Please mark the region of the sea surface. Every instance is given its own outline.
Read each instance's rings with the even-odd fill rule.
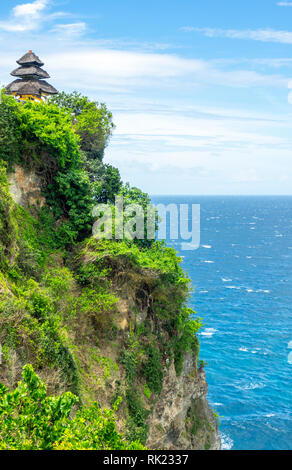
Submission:
[[[204,325],[200,333],[201,352],[199,357],[208,363],[206,368],[209,387],[209,403],[220,414],[220,427],[223,449],[235,449],[239,450],[292,449],[292,197],[238,197],[152,196],[153,204],[200,204],[201,233],[200,248],[192,251],[182,251],[182,239],[172,240],[167,235],[167,243],[175,248],[183,258],[183,267],[191,279],[194,290],[191,301],[192,306],[203,320]]]

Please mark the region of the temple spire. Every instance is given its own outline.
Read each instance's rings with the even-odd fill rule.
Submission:
[[[55,88],[45,81],[46,78],[50,78],[49,74],[41,68],[45,64],[30,50],[18,60],[19,67],[14,70],[11,75],[18,78],[11,83],[6,88],[7,94],[13,94],[17,99],[24,100],[40,101],[44,98],[50,95],[57,94],[58,92]]]

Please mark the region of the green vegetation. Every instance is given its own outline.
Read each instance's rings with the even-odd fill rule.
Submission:
[[[199,429],[202,425],[202,423],[195,415],[193,418],[193,421],[190,431],[193,436],[197,436],[196,435]]]
[[[105,409],[101,410],[97,403],[92,403],[91,407],[76,411],[72,417],[72,411],[80,399],[69,391],[57,396],[48,395],[46,387],[34,371],[31,365],[26,365],[23,370],[23,379],[14,390],[8,391],[5,386],[0,385],[0,449],[5,450],[73,450],[141,450],[145,448],[138,442],[127,442],[117,430],[114,415],[114,410]]]
[[[163,359],[159,350],[152,344],[147,343],[145,351],[147,358],[144,364],[143,373],[150,391],[151,391],[157,394],[160,394],[162,390],[163,380],[163,371],[161,365],[163,363]]]
[[[102,162],[103,153],[114,127],[111,114],[103,104],[95,103],[77,93],[69,94],[62,93],[46,104],[29,102],[21,104],[4,94],[0,108],[0,341],[3,353],[3,363],[0,369],[0,441],[3,449],[117,449],[140,448],[146,443],[149,426],[148,421],[152,408],[162,391],[165,372],[173,360],[178,375],[182,373],[185,353],[189,352],[197,360],[199,349],[197,334],[202,322],[187,305],[190,290],[189,281],[174,250],[155,240],[98,240],[91,237],[92,209],[97,202],[114,204],[116,195],[124,196],[125,206],[139,202],[145,209],[150,201],[149,196],[138,189],[122,183],[118,170]],[[46,204],[42,207],[19,207],[13,201],[8,191],[7,174],[12,172],[15,164],[38,174]],[[114,414],[118,414],[119,433],[115,424]],[[17,386],[23,368],[23,381]],[[113,410],[107,408],[116,402]]]
[[[75,92],[68,94],[62,92],[51,98],[50,102],[57,104],[58,107],[64,109],[72,118],[73,127],[80,139],[80,147],[86,154],[90,160],[103,160],[104,151],[114,128],[114,125],[112,121],[112,115],[107,109],[106,105],[103,103],[93,102],[79,93]]]
[[[138,440],[139,442],[146,443],[147,436],[149,428],[147,421],[148,413],[144,406],[142,398],[138,391],[134,388],[128,388],[126,393],[126,397],[128,406],[129,414],[129,418],[127,424],[127,437],[130,441],[134,440]]]
[[[143,388],[143,391],[146,398],[149,399],[151,398],[151,391],[149,387],[148,387],[146,383]]]

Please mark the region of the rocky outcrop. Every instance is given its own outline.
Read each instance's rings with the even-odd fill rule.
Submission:
[[[21,206],[27,208],[31,206],[37,206],[42,207],[45,203],[45,199],[42,195],[41,188],[41,182],[35,171],[31,170],[26,170],[22,167],[18,165],[15,165],[14,170],[8,177],[8,181],[9,185],[10,193],[15,202]]]
[[[173,364],[166,370],[162,392],[155,406],[149,422],[150,426],[149,435],[147,443],[147,447],[154,449],[179,450],[220,450],[221,446],[220,437],[216,420],[209,406],[207,399],[207,394],[208,388],[205,373],[203,369],[197,369],[193,356],[189,354],[185,357],[182,374],[178,378]]]

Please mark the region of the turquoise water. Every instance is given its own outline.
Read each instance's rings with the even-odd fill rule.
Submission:
[[[292,197],[222,197],[152,196],[153,203],[201,204],[201,244],[199,249],[194,251],[182,251],[182,240],[170,240],[168,235],[167,242],[175,248],[183,258],[183,268],[188,272],[195,290],[190,303],[204,320],[204,326],[200,332],[201,356],[208,364],[206,369],[209,386],[209,400],[211,405],[220,415],[220,427],[224,449],[292,449],[292,362],[288,359],[292,338]]]

